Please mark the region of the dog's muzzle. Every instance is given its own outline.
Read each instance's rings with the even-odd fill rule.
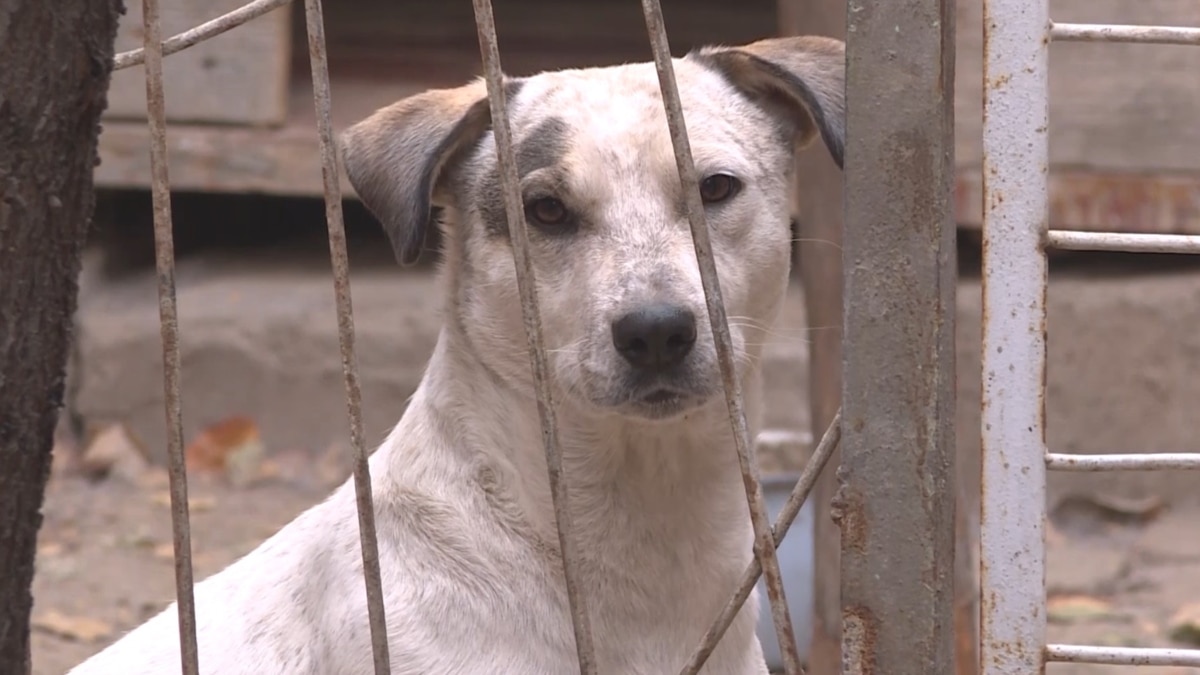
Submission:
[[[694,397],[687,360],[697,341],[696,316],[690,309],[677,305],[658,303],[641,306],[617,318],[611,325],[612,340],[614,347],[631,369],[629,402],[651,417],[669,415],[688,406],[688,401]]]

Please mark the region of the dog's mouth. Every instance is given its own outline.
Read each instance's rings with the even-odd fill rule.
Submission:
[[[656,385],[647,387],[635,392],[629,398],[625,407],[628,412],[637,417],[653,420],[662,420],[675,417],[695,407],[702,399],[696,393],[678,388]]]
[[[640,402],[645,404],[654,405],[661,405],[676,402],[684,396],[681,393],[676,391],[664,388],[659,388],[651,391],[640,397]]]

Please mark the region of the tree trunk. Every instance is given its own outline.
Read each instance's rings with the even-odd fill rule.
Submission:
[[[100,116],[105,107],[121,0],[0,0],[0,337],[0,672],[18,674],[31,671],[29,626],[32,604],[31,586],[44,491],[50,468],[53,434],[62,401],[83,244],[94,207],[93,170],[96,163]]]

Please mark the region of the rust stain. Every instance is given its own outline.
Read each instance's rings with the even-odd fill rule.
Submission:
[[[876,674],[877,621],[869,608],[861,606],[850,606],[843,609],[842,631],[843,659],[841,674],[846,675],[872,675]]]
[[[840,529],[841,535],[842,551],[848,550],[861,554],[866,554],[868,530],[868,522],[863,498],[843,482],[839,486],[831,504],[831,516],[835,523]],[[840,481],[843,476],[838,475]]]

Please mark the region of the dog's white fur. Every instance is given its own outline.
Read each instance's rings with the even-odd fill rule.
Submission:
[[[653,65],[634,65],[545,73],[514,82],[509,103],[526,197],[560,197],[576,220],[560,231],[531,228],[531,243],[554,387],[566,482],[601,673],[658,675],[677,671],[732,591],[751,556],[752,534],[690,236]],[[425,376],[398,425],[370,460],[393,674],[561,674],[578,669],[511,253],[506,236],[483,84],[407,98],[351,128],[343,140],[346,169],[364,201],[384,224],[402,259],[414,259],[430,221],[430,204],[443,208],[446,321]],[[674,61],[699,174],[734,174],[743,186],[738,194],[706,211],[752,429],[760,411],[758,360],[768,329],[779,309],[789,274],[791,171],[794,150],[819,132],[840,162],[843,68],[842,44],[824,38],[788,38],[734,48],[711,48]],[[252,552],[195,588],[201,671],[213,675],[363,675],[373,673],[353,487],[348,482]],[[613,348],[610,325],[623,311],[660,299],[691,310],[697,318],[697,344],[675,376],[646,385]],[[178,672],[177,612],[174,605],[72,671],[76,675],[131,675]],[[703,672],[742,675],[767,672],[755,633],[756,596],[741,611]],[[673,393],[665,402],[638,398],[660,383]]]

